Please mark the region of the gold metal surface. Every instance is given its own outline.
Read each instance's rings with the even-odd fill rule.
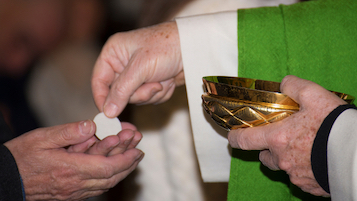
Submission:
[[[291,99],[287,96],[280,93],[280,83],[260,80],[235,77],[211,76],[207,77],[203,77],[203,81],[206,93],[218,95],[224,97],[229,97],[236,98],[242,100],[248,100],[253,102],[272,103],[294,107],[298,107],[298,104]]]
[[[281,93],[280,92],[280,83],[261,80],[235,77],[213,76],[203,77],[204,86],[206,93],[202,95],[203,105],[205,110],[218,125],[228,130],[246,127],[251,127],[263,125],[275,122],[283,119],[289,116],[299,110],[299,105],[289,97]],[[353,103],[354,97],[343,93],[332,92],[349,103]]]
[[[211,94],[203,94],[202,96],[204,108],[206,111],[218,125],[228,130],[239,128],[248,127],[252,127],[256,126],[263,125],[277,121],[289,116],[299,109],[286,109],[283,107],[280,108],[275,105],[272,107],[268,104],[264,105],[260,104],[256,104],[252,102],[247,101],[243,101],[228,97],[224,97]]]

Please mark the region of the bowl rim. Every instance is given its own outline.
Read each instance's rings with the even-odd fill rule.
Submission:
[[[289,99],[295,102],[295,101],[285,94],[283,94],[280,90],[280,82],[271,81],[258,79],[247,78],[243,77],[221,76],[203,76],[202,79],[204,84],[204,88],[206,93],[211,93],[216,95],[220,95],[217,93],[212,93],[212,89],[211,88],[212,84],[215,85],[219,84],[219,85],[227,87],[231,87],[238,90],[243,90],[255,92],[260,93],[264,93],[272,95],[279,97],[279,99],[285,99],[283,98]],[[241,80],[248,81],[253,83],[255,84],[250,87],[246,87],[234,85],[228,83],[222,82],[218,82],[220,81],[216,79],[219,79],[225,81],[230,80],[234,81],[237,80]],[[349,104],[351,104],[354,102],[355,98],[354,96],[341,92],[333,91],[329,90],[333,93],[345,101]],[[275,85],[275,90],[257,89],[255,83],[259,82],[259,86],[264,84],[265,83],[273,85]],[[229,96],[232,97],[237,97],[235,96]]]
[[[257,91],[261,91],[266,93],[270,93],[279,94],[286,96],[288,96],[280,92],[280,82],[270,81],[266,80],[256,79],[241,77],[222,76],[204,76],[202,78],[204,82],[220,84],[234,87],[235,88],[239,88]],[[260,89],[248,87],[239,86],[226,83],[213,80],[216,78],[224,80],[239,80],[250,81],[254,83],[259,82],[265,83],[274,84],[278,86],[277,90],[272,91],[270,90]],[[251,86],[253,87],[257,86],[255,85]]]
[[[212,94],[224,97],[229,97],[234,98],[240,100],[250,100],[254,102],[261,102],[275,104],[295,106],[299,105],[292,99],[288,96],[280,92],[276,92],[277,90],[272,91],[260,89],[255,89],[257,80],[259,82],[257,86],[264,86],[267,88],[280,89],[280,83],[276,82],[261,80],[246,78],[237,77],[219,76],[207,76],[202,78],[204,85],[205,93]],[[242,87],[236,85],[246,84],[244,83],[249,82],[248,85],[251,87]],[[232,82],[234,84],[228,84]]]

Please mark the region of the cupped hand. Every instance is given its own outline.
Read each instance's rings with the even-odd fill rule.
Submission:
[[[287,95],[300,104],[300,110],[296,113],[287,118],[275,123],[270,124],[265,126],[241,129],[234,130],[230,131],[228,137],[231,147],[246,150],[261,150],[259,158],[264,165],[273,170],[282,170],[286,171],[290,178],[291,182],[299,187],[304,191],[319,196],[329,196],[329,194],[322,189],[317,182],[313,174],[311,164],[311,152],[313,143],[317,132],[325,117],[333,110],[340,105],[347,103],[332,93],[313,82],[289,75],[285,77],[281,84],[281,92]]]
[[[108,117],[113,117],[118,116],[128,103],[143,104],[164,102],[171,96],[176,86],[184,84],[182,61],[177,26],[175,22],[167,22],[154,26],[140,29],[128,32],[118,33],[110,37],[104,46],[94,68],[92,78],[92,88],[94,99],[99,110],[104,112]]]
[[[123,130],[116,135],[109,136],[101,140],[100,140],[94,136],[84,142],[79,144],[71,145],[67,150],[68,152],[85,153],[98,155],[109,156],[123,153],[127,150],[135,148],[142,139],[142,133],[138,132],[135,126],[127,122],[121,122],[122,129]]]
[[[94,122],[88,120],[80,122],[67,124],[48,128],[40,128],[24,134],[3,144],[10,150],[16,161],[23,183],[26,196],[26,200],[78,200],[83,199],[101,194],[114,186],[136,168],[143,155],[140,150],[133,148],[127,150],[122,153],[108,156],[69,152],[67,148],[72,145],[80,144],[94,137],[95,127]]]

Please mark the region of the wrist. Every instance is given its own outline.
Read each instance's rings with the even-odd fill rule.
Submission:
[[[336,108],[325,118],[318,131],[315,138],[312,149],[311,156],[311,160],[312,170],[316,180],[319,184],[326,192],[330,192],[328,180],[327,157],[327,144],[330,132],[333,125],[338,116],[346,110],[351,109],[357,109],[355,105],[346,104],[345,105],[341,105]]]

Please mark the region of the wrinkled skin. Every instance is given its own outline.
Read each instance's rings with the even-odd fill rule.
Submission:
[[[311,152],[314,139],[319,128],[326,116],[334,109],[340,105],[347,104],[343,100],[315,83],[292,76],[286,76],[283,80],[281,86],[281,91],[293,99],[300,104],[300,111],[283,120],[269,125],[258,127],[234,130],[230,131],[228,136],[229,142],[232,147],[247,150],[261,150],[259,158],[264,165],[273,170],[282,170],[286,171],[290,178],[291,182],[299,187],[304,191],[319,196],[329,196],[329,194],[322,189],[317,182],[314,177],[311,166]]]
[[[143,157],[143,153],[139,150],[135,148],[142,136],[133,125],[127,123],[123,123],[123,130],[117,135],[107,137],[102,141],[98,141],[94,135],[96,128],[94,122],[89,120],[80,122],[33,130],[3,144],[10,150],[14,157],[18,166],[23,182],[26,196],[26,200],[82,200],[86,198],[99,195],[113,187],[135,169],[138,164]]]
[[[123,110],[128,102],[139,104],[160,103],[168,100],[171,96],[176,86],[184,84],[184,78],[178,32],[177,27],[175,22],[166,22],[158,25],[129,32],[118,33],[112,36],[104,46],[100,55],[94,67],[92,79],[92,88],[94,99],[99,110],[104,112],[108,117],[115,117]]]

